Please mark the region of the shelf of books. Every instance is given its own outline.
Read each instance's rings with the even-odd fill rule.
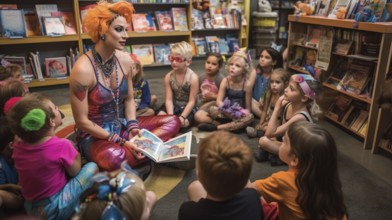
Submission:
[[[97,1],[91,0],[76,0],[61,2],[45,2],[33,3],[27,0],[23,0],[17,3],[11,0],[5,0],[0,3],[0,56],[17,58],[8,60],[22,64],[23,72],[30,87],[62,84],[68,82],[64,79],[59,80],[57,75],[52,75],[44,61],[49,58],[57,58],[63,66],[61,72],[66,69],[65,76],[69,76],[69,72],[79,55],[89,49],[92,43],[83,26],[83,19],[88,9],[95,7]],[[132,16],[132,22],[128,25],[129,30],[126,51],[136,54],[145,66],[155,66],[170,65],[166,57],[170,52],[170,44],[184,40],[194,45],[192,38],[197,37],[204,38],[203,47],[199,41],[197,46],[204,49],[205,53],[213,51],[228,54],[232,53],[236,47],[247,47],[248,28],[247,24],[248,16],[249,0],[235,2],[223,1],[215,1],[219,6],[213,5],[207,10],[215,12],[207,21],[212,25],[213,31],[203,31],[193,28],[194,17],[192,13],[192,5],[198,8],[198,3],[185,0],[168,0],[164,2],[159,0],[132,0],[136,11]],[[52,52],[42,45],[50,42],[57,49]],[[22,49],[22,45],[27,45],[29,51]],[[205,18],[200,19],[204,28]],[[193,54],[203,56],[203,52]],[[226,3],[231,3],[226,7]],[[65,64],[61,62],[65,60]]]
[[[325,112],[325,117],[352,134],[363,139],[365,149],[372,149],[373,153],[380,146],[382,133],[386,126],[385,121],[392,121],[392,114],[383,114],[378,105],[377,100],[381,93],[382,84],[385,80],[391,63],[392,56],[390,55],[392,40],[392,22],[362,23],[347,19],[338,20],[319,16],[296,16],[290,15],[288,19],[290,23],[289,27],[288,46],[289,51],[288,66],[293,73],[304,73],[312,75],[320,80],[324,88],[324,94],[318,102]]]

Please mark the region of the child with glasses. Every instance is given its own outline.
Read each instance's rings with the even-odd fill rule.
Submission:
[[[296,121],[305,121],[313,122],[321,112],[316,100],[317,95],[321,92],[321,83],[313,78],[312,76],[304,74],[296,74],[291,76],[289,84],[284,90],[284,94],[276,101],[274,109],[270,119],[264,136],[259,139],[259,150],[255,152],[256,161],[261,162],[270,160],[272,166],[276,166],[285,164],[278,158],[279,147],[282,145],[282,139],[290,124]]]
[[[167,73],[164,79],[165,91],[165,102],[162,106],[158,114],[159,115],[169,114],[170,115],[174,114],[178,116],[181,123],[181,128],[188,128],[193,124],[194,118],[194,114],[197,110],[196,104],[199,87],[199,81],[198,76],[192,69],[188,68],[192,61],[192,48],[190,44],[184,41],[177,43],[172,46],[170,55],[168,56],[172,69],[169,73]]]

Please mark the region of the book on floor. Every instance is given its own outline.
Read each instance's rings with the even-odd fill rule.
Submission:
[[[190,159],[190,155],[192,135],[192,130],[186,133],[176,137],[164,142],[158,137],[146,129],[141,129],[141,136],[136,136],[131,139],[131,142],[137,146],[146,156],[150,158],[157,163],[166,162],[186,161]]]

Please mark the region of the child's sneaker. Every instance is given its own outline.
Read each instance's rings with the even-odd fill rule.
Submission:
[[[217,130],[217,126],[215,124],[207,123],[200,123],[198,126],[199,131],[215,131]]]
[[[269,160],[269,152],[266,151],[261,149],[256,149],[258,150],[254,150],[253,155],[254,153],[255,160],[258,162],[264,162]]]
[[[249,126],[247,128],[246,126],[246,131],[249,138],[255,138],[255,137],[259,138],[263,136],[264,135],[264,131],[262,130],[258,130],[253,127]]]

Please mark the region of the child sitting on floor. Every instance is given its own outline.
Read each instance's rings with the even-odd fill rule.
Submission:
[[[252,167],[252,153],[249,147],[238,137],[226,131],[217,131],[204,139],[200,142],[196,164],[196,173],[198,180],[191,183],[188,187],[188,196],[191,201],[184,202],[180,208],[178,218],[179,220],[206,219],[212,219],[217,220],[222,219],[235,219],[258,220],[264,219],[264,214],[261,207],[260,198],[254,189],[246,188]]]
[[[22,188],[22,194],[25,199],[24,206],[28,214],[46,219],[69,219],[73,212],[75,207],[79,204],[79,197],[86,189],[92,185],[91,177],[98,171],[97,165],[92,162],[85,164],[81,169],[81,159],[80,155],[69,140],[61,138],[57,138],[54,134],[56,128],[61,124],[61,116],[57,107],[47,98],[41,95],[33,93],[24,97],[11,108],[7,114],[8,122],[12,132],[22,140],[14,144],[13,158],[15,162],[15,166],[19,175],[19,181]]]
[[[347,220],[347,210],[344,202],[341,182],[339,178],[337,160],[337,150],[335,141],[328,131],[316,124],[303,120],[291,123],[284,137],[284,139],[279,149],[279,156],[281,160],[288,164],[288,170],[275,173],[269,177],[255,181],[250,186],[258,191],[261,196],[268,202],[277,202],[279,207],[279,219],[314,219]]]

